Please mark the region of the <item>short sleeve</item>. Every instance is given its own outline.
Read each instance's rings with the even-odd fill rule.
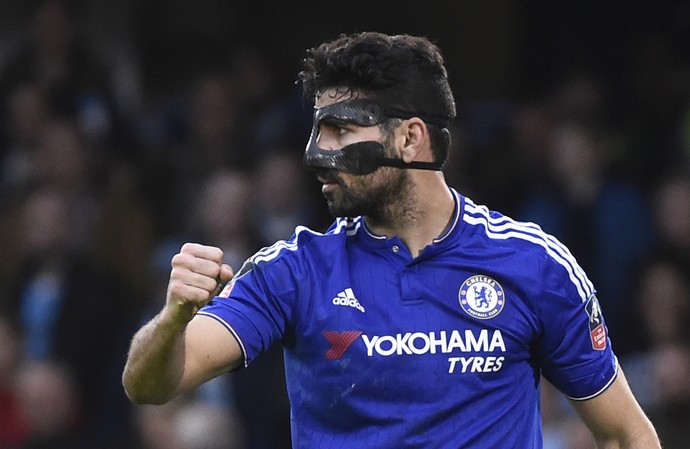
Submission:
[[[250,261],[246,262],[238,276],[227,284],[220,294],[197,313],[208,316],[217,320],[227,328],[237,340],[245,356],[245,366],[249,365],[258,355],[266,351],[275,342],[281,340],[286,330],[289,305],[283,300],[286,296],[285,286],[290,284],[284,281],[282,285],[271,285],[266,275],[265,265],[258,267]],[[285,264],[279,261],[268,266],[273,277],[288,279],[285,273]]]
[[[544,278],[544,292],[539,302],[539,317],[542,329],[538,352],[543,376],[567,396],[575,400],[585,400],[596,396],[607,389],[615,379],[618,372],[618,362],[612,348],[603,314],[595,293],[591,293],[584,302],[581,294],[561,266],[555,265],[550,267]]]

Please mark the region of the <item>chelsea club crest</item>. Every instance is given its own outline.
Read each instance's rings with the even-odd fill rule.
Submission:
[[[503,289],[499,283],[492,278],[484,275],[475,275],[464,281],[459,290],[459,303],[463,310],[469,315],[475,318],[483,320],[493,318],[501,312],[505,303],[505,294]]]

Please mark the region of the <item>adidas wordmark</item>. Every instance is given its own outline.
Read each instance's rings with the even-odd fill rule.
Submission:
[[[332,301],[334,305],[338,305],[347,306],[355,308],[364,314],[365,310],[364,307],[361,305],[354,295],[352,288],[347,288],[338,294]]]

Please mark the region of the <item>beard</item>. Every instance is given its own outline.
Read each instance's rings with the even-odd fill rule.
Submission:
[[[353,217],[363,215],[368,217],[377,222],[386,222],[400,217],[404,212],[404,198],[408,198],[412,184],[407,170],[388,167],[381,167],[368,175],[350,175],[335,171],[331,171],[322,174],[322,178],[334,183],[335,187],[323,193],[330,213],[336,217]]]
[[[393,167],[379,167],[373,172],[366,175],[356,175],[336,170],[325,170],[318,173],[319,179],[336,184],[321,192],[326,200],[329,211],[334,217],[348,217],[365,216],[373,222],[382,223],[393,223],[414,212],[415,207],[410,203],[415,201],[413,183],[407,170]],[[387,157],[395,157],[394,138],[391,132],[384,140],[384,152]]]

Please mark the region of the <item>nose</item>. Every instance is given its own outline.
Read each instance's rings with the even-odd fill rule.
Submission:
[[[333,151],[336,147],[335,139],[331,136],[327,135],[330,133],[324,133],[321,129],[317,129],[316,132],[315,142],[317,146],[323,150]]]

